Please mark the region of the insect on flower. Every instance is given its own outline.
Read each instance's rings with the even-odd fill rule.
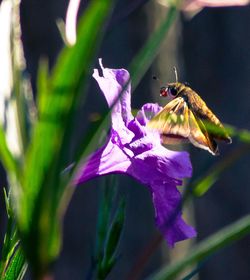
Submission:
[[[175,144],[190,141],[195,146],[208,151],[212,154],[217,156],[219,153],[218,146],[215,140],[223,141],[230,144],[232,141],[230,137],[220,121],[208,107],[199,95],[186,83],[180,83],[178,80],[176,68],[175,69],[176,83],[170,83],[165,87],[161,87],[160,91],[160,95],[164,97],[169,96],[172,100],[156,115],[148,122],[147,126],[160,132],[162,136],[162,140],[164,144]]]
[[[104,145],[100,147],[83,160],[77,174],[74,179],[74,184],[78,185],[96,177],[112,174],[121,174],[128,175],[147,187],[150,191],[155,211],[155,220],[156,224],[166,239],[171,248],[176,242],[195,237],[196,233],[195,229],[183,220],[180,207],[182,199],[177,186],[181,186],[184,178],[191,177],[192,173],[192,165],[188,153],[183,151],[171,151],[162,146],[161,138],[159,133],[145,127],[151,117],[160,111],[161,107],[157,104],[148,103],[143,105],[135,117],[131,113],[131,92],[130,75],[128,71],[124,69],[115,69],[105,68],[102,64],[102,60],[99,58],[100,70],[95,69],[93,75],[99,86],[110,108],[112,108],[111,115],[111,126]],[[121,94],[123,87],[127,89]]]

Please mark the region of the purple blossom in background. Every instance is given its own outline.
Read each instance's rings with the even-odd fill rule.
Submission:
[[[184,0],[182,3],[182,9],[183,11],[188,13],[192,13],[193,15],[197,13],[201,10],[206,7],[215,7],[213,8],[220,7],[240,6],[244,6],[250,4],[250,0]]]
[[[129,79],[129,74],[127,70],[123,69],[114,69],[104,68],[100,59],[100,64],[102,71],[102,76],[95,68],[93,76],[96,80],[106,99],[110,108],[115,101],[116,103],[113,107],[111,116],[112,124],[110,133],[105,145],[89,156],[81,167],[76,180],[76,184],[80,184],[85,182],[90,179],[104,175],[117,173],[129,175],[148,187],[151,193],[155,211],[156,224],[164,235],[169,245],[173,247],[176,242],[197,236],[195,230],[184,222],[178,209],[181,201],[181,196],[176,186],[183,184],[181,178],[190,177],[192,173],[192,167],[190,162],[188,152],[169,151],[161,145],[160,135],[156,131],[151,131],[145,126],[149,119],[157,113],[161,108],[158,104],[145,104],[134,118],[131,112],[131,98],[130,83],[119,99],[119,95]]]

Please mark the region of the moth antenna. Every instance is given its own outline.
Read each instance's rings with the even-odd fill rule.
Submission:
[[[175,66],[173,67],[175,75],[176,83],[178,82],[178,77],[177,68]]]

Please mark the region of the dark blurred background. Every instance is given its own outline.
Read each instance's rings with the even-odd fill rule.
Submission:
[[[226,123],[242,128],[250,129],[250,34],[248,30],[250,23],[250,7],[205,9],[191,18],[181,15],[172,29],[151,69],[146,74],[132,97],[132,108],[139,108],[146,102],[159,101],[158,95],[159,85],[152,82],[152,74],[157,75],[165,82],[174,81],[172,67],[177,64],[181,79],[189,82],[193,88],[199,93],[218,117]],[[94,180],[77,189],[70,204],[64,223],[64,243],[61,255],[55,266],[57,279],[87,279],[94,248],[99,186],[100,180]],[[104,65],[111,68],[126,68],[164,16],[168,9],[155,1],[119,0],[109,24],[98,57],[102,57]],[[215,185],[202,197],[193,200],[194,211],[189,207],[198,232],[199,241],[250,212],[250,158],[248,153],[223,174]],[[55,22],[59,18],[65,18],[68,1],[64,0],[51,1],[45,0],[22,0],[21,15],[24,49],[27,62],[27,69],[31,77],[34,93],[38,60],[43,56],[48,56],[51,68],[63,44]],[[126,223],[120,246],[120,256],[117,264],[108,279],[132,279],[128,275],[139,256],[151,243],[157,233],[154,223],[154,216],[151,199],[148,190],[131,179],[124,176],[120,178],[119,190],[128,198]],[[248,237],[214,255],[203,264],[197,279],[205,280],[230,279],[250,279],[250,238]],[[107,105],[93,81],[89,88],[89,94],[86,104],[79,109],[79,138],[85,131],[91,112],[103,113]],[[205,151],[189,146],[195,176],[201,174],[208,167],[230,153],[240,145],[234,138],[233,145],[220,147],[221,157],[213,157]],[[185,249],[181,243],[170,254],[164,240],[141,273],[141,280],[161,266],[171,257],[182,257]],[[1,223],[4,219],[4,206],[1,202]],[[87,0],[82,2],[80,15],[84,11],[84,4]]]

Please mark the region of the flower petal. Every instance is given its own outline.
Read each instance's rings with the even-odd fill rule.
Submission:
[[[147,103],[143,105],[140,111],[138,111],[136,118],[139,122],[141,125],[145,126],[149,120],[150,120],[163,108],[156,103]]]
[[[243,6],[249,4],[250,2],[249,0],[185,0],[183,4],[183,10],[186,11],[193,11],[198,10],[205,7],[220,7],[239,6]]]
[[[112,117],[117,118],[118,116],[122,118],[126,125],[133,117],[131,111],[131,85],[129,82],[130,76],[127,70],[123,69],[114,69],[104,68],[102,64],[102,60],[100,58],[99,61],[103,76],[100,76],[98,70],[94,69],[93,77],[95,78],[107,101],[108,105],[111,108],[113,105],[112,112],[113,112]],[[126,86],[126,89],[123,88]]]
[[[192,166],[189,158],[189,154],[185,152],[170,151],[161,146],[158,146],[137,155],[132,159],[134,163],[132,173],[137,179],[141,178],[144,180],[141,182],[148,184],[154,180],[161,179],[163,183],[166,178],[181,179],[187,177],[191,177],[192,173]],[[140,141],[144,144],[143,140]]]
[[[103,76],[100,76],[98,70],[94,69],[93,77],[95,78],[107,101],[108,105],[111,108],[113,105],[111,117],[112,121],[112,128],[117,131],[118,131],[122,142],[124,144],[131,141],[134,135],[126,126],[128,122],[132,120],[133,118],[131,111],[131,92],[130,94],[131,87],[130,82],[127,86],[126,90],[122,91],[124,87],[128,82],[130,77],[128,71],[124,69],[111,69],[103,67],[101,59],[99,59],[100,67],[101,67]]]
[[[151,185],[152,189],[153,201],[155,209],[156,215],[156,223],[161,231],[162,231],[169,245],[173,247],[176,242],[190,238],[196,237],[196,232],[193,227],[187,225],[181,217],[181,213],[180,208],[181,204],[181,196],[175,185],[170,182],[164,183],[163,185],[161,181],[156,181]]]
[[[88,157],[82,165],[75,179],[75,184],[77,185],[85,182],[96,177],[114,173],[126,173],[128,168],[131,164],[129,150],[128,151],[121,149],[120,145],[122,145],[120,142],[119,136],[116,131],[112,130],[111,136],[105,145],[96,151],[90,156]]]
[[[114,173],[122,173],[131,176],[149,188],[152,194],[156,217],[156,221],[157,225],[163,233],[169,244],[173,246],[175,242],[195,236],[195,231],[182,220],[181,215],[180,207],[181,196],[176,186],[183,184],[181,178],[190,177],[192,173],[192,167],[188,153],[168,150],[161,145],[161,141],[160,134],[147,128],[145,124],[162,108],[157,104],[145,104],[134,119],[131,113],[130,93],[129,74],[125,69],[109,69],[103,67],[100,59],[100,64],[103,74],[101,77],[95,68],[93,76],[97,81],[108,103],[109,107],[113,106],[112,111],[112,126],[109,138],[106,144],[91,155],[82,165],[75,182],[77,184],[82,183],[94,177]],[[126,90],[121,94],[124,86],[127,86]]]

